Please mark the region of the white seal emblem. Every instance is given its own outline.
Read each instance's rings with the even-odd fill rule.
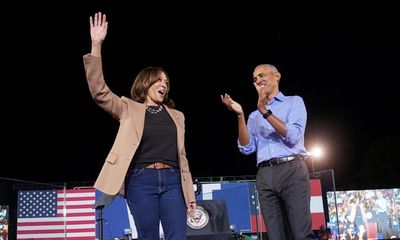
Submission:
[[[193,217],[188,217],[187,220],[187,225],[193,229],[201,229],[205,227],[208,224],[209,220],[209,216],[208,212],[204,208],[200,206],[196,206],[196,209]]]

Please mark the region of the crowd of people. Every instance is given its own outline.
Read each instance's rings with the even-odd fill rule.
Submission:
[[[9,224],[8,213],[9,210],[8,206],[0,206],[0,240],[7,240],[8,238],[8,228]]]
[[[391,239],[399,237],[399,228],[400,193],[399,189],[383,189],[379,190],[368,190],[348,191],[338,192],[337,201],[337,206],[334,205],[333,194],[328,195],[329,209],[329,214],[331,222],[339,225],[339,233],[341,237],[341,240],[366,239],[374,238],[379,239]],[[338,217],[338,222],[336,222],[336,214]]]

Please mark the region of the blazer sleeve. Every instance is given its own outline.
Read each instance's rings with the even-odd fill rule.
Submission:
[[[125,108],[127,108],[127,102],[126,98],[121,98],[113,93],[107,85],[104,78],[101,57],[96,57],[89,54],[83,55],[85,73],[90,92],[91,95],[96,104],[100,106],[104,110],[110,114],[118,120],[122,118],[123,110]]]

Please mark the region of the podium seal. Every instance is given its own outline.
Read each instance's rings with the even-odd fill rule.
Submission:
[[[188,217],[187,220],[187,224],[190,228],[195,229],[201,229],[205,227],[208,224],[209,220],[209,215],[207,211],[207,210],[200,206],[196,206],[196,209],[193,217]]]

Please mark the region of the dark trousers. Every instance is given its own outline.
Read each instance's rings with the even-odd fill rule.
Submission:
[[[268,166],[259,168],[256,177],[256,183],[262,215],[265,222],[269,240],[289,240],[293,239],[300,240],[313,239],[311,212],[310,211],[310,186],[308,168],[303,160],[296,160],[271,167]]]

